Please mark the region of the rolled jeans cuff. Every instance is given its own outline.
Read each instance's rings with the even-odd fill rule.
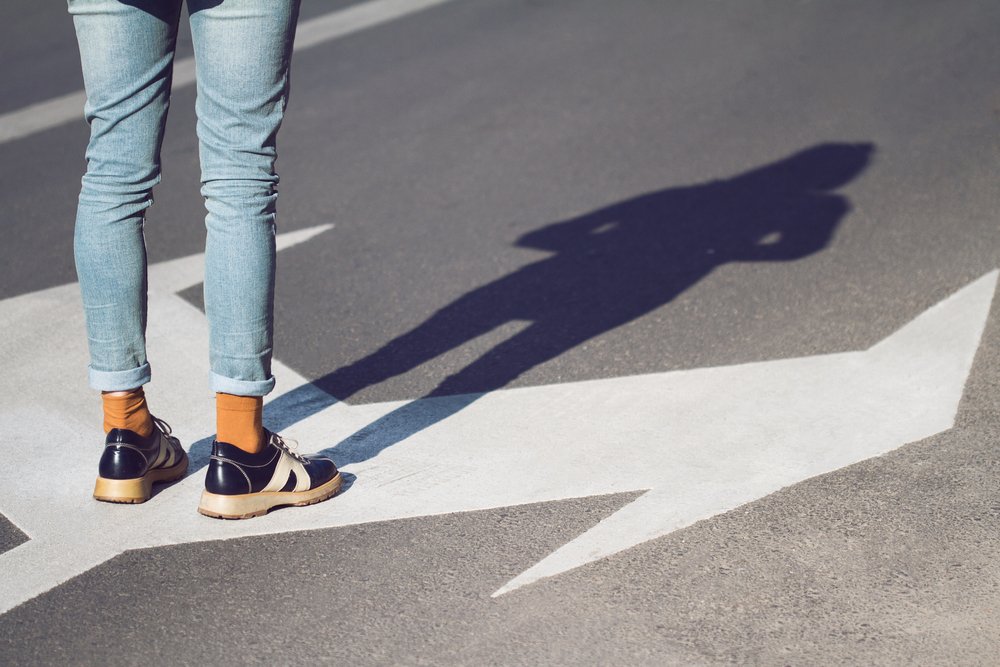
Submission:
[[[88,371],[89,384],[91,388],[103,391],[124,391],[137,388],[151,381],[151,370],[149,362],[145,362],[137,368],[121,371],[98,371],[89,366]]]
[[[275,385],[275,378],[272,376],[266,380],[260,381],[240,380],[226,377],[222,375],[210,371],[210,386],[213,392],[220,393],[218,392],[242,396],[263,396],[271,392]]]

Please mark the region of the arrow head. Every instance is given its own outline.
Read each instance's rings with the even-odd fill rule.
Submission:
[[[866,352],[829,355],[691,372],[685,384],[689,392],[699,387],[696,376],[705,374],[701,397],[727,406],[715,419],[730,421],[730,429],[715,429],[706,414],[700,415],[712,437],[698,447],[710,451],[718,441],[728,441],[716,461],[689,456],[665,463],[670,466],[655,487],[494,591],[494,598],[531,583],[598,560],[763,497],[792,484],[862,461],[951,428],[987,320],[999,273],[993,270],[928,310]],[[678,401],[664,401],[666,411],[678,406]],[[725,401],[724,397],[737,397],[736,404]],[[674,414],[674,420],[685,420],[684,414]],[[670,395],[666,383],[662,395]]]

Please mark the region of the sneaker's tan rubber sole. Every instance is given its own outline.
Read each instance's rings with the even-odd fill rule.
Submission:
[[[157,482],[169,482],[180,478],[186,473],[188,466],[188,459],[186,455],[172,467],[151,470],[145,476],[138,478],[121,480],[98,477],[96,481],[93,496],[97,500],[105,502],[138,504],[146,501],[151,497],[153,484]]]
[[[339,471],[336,476],[322,485],[310,490],[299,492],[264,492],[234,495],[221,495],[203,491],[198,509],[201,514],[214,518],[231,519],[245,519],[263,515],[273,508],[279,506],[306,506],[326,500],[335,495],[341,488],[343,479]]]

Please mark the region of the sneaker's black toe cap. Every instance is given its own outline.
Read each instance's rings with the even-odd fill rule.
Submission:
[[[306,469],[310,477],[310,488],[315,488],[333,479],[338,473],[336,466],[332,460],[324,457],[308,457],[308,463]]]

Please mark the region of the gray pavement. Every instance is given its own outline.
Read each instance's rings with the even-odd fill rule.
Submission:
[[[459,0],[296,54],[291,106],[282,132],[280,226],[287,231],[333,222],[335,228],[280,254],[275,357],[332,394],[353,404],[420,398],[444,387],[479,392],[865,349],[1000,263],[996,135],[1000,114],[1000,6],[989,2],[600,2],[596,0]],[[497,587],[638,496],[632,492],[477,511],[127,552],[0,616],[0,664],[347,662],[362,664],[907,664],[986,665],[1000,663],[1000,411],[1000,314],[993,308],[952,430],[808,481],[626,551],[493,599]],[[0,145],[0,193],[8,219],[0,252],[0,298],[12,297],[75,281],[70,235],[86,134],[82,121]],[[0,7],[4,68],[1,113],[75,90],[80,80],[71,23],[62,4],[19,0]],[[175,93],[164,153],[164,177],[146,228],[152,262],[200,252],[204,237],[194,132],[193,88]],[[624,245],[560,246],[556,223],[598,221],[635,229]],[[554,323],[496,357],[488,352],[516,335],[525,321]],[[373,366],[356,363],[414,329],[422,334]],[[455,339],[441,351],[427,319],[441,310]],[[9,521],[0,519],[0,551],[26,539]],[[778,252],[754,254],[744,243],[774,233]],[[306,0],[306,19],[348,5]],[[505,316],[486,332],[472,325],[496,311]],[[198,287],[182,294],[197,306]]]

